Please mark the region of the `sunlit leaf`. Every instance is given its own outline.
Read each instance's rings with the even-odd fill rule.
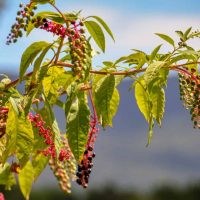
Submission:
[[[32,186],[34,179],[34,169],[30,161],[29,160],[20,172],[18,176],[20,189],[22,193],[26,200],[29,200],[30,193],[32,188]]]
[[[104,52],[105,52],[105,37],[103,32],[100,26],[94,21],[84,21],[84,25],[85,25],[88,31],[100,49]]]

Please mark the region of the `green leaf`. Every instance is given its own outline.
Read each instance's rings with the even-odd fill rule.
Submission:
[[[165,94],[164,89],[160,87],[157,85],[156,85],[152,88],[150,96],[152,104],[152,112],[153,116],[156,120],[159,125],[161,126],[161,122],[164,114],[165,106]]]
[[[38,180],[37,179],[44,170],[46,167],[48,163],[49,158],[45,156],[41,153],[40,154],[36,154],[32,161],[33,169],[34,169],[33,171],[34,177],[34,181]]]
[[[153,61],[154,60],[162,45],[163,44],[159,45],[152,51],[152,52],[150,56],[150,60]]]
[[[138,107],[141,112],[144,116],[148,123],[150,122],[151,108],[150,97],[148,93],[145,89],[144,85],[144,81],[143,80],[139,80],[135,82],[135,96]]]
[[[87,97],[85,92],[80,92],[74,99],[70,107],[66,117],[67,119],[67,135],[70,147],[78,163],[82,158],[82,156],[85,150],[86,145],[90,128],[89,121],[90,123],[90,112],[87,100]]]
[[[118,91],[115,87],[110,103],[110,109],[111,123],[110,125],[112,126],[112,118],[116,115],[119,105],[120,100],[120,96]]]
[[[126,63],[128,63],[130,65],[137,65],[136,68],[137,69],[143,68],[142,67],[147,61],[147,57],[146,59],[147,55],[143,52],[135,50],[133,51],[136,51],[136,53],[132,54],[127,57]]]
[[[19,117],[11,105],[10,106],[6,126],[6,134],[8,138],[7,147],[5,153],[5,160],[6,158],[6,157],[11,155],[14,153],[16,153],[21,167],[23,167],[29,159],[31,153],[33,148],[33,142],[34,136],[33,134],[31,122],[24,115],[24,113],[20,113]]]
[[[156,33],[156,35],[157,35],[164,40],[170,44],[174,47],[175,45],[174,40],[170,37],[169,36],[164,34]]]
[[[117,106],[118,104],[117,100],[119,100],[119,98],[116,98],[116,93],[113,98],[113,95],[115,87],[115,77],[112,75],[110,75],[99,81],[98,86],[96,89],[95,96],[95,106],[97,110],[97,114],[99,118],[99,120],[102,124],[103,127],[110,126],[112,126],[112,118],[113,116],[111,112],[111,104]],[[113,101],[115,102],[111,102],[111,100]],[[116,107],[115,109],[117,109]]]
[[[40,55],[35,61],[33,69],[33,73],[32,75],[31,82],[36,82],[37,78],[36,76],[41,66],[43,60],[47,53],[51,48],[53,44],[51,44],[45,48]]]
[[[48,122],[54,134],[54,141],[57,157],[59,156],[61,145],[61,138],[60,129],[59,129],[57,121],[54,115],[54,113],[50,104],[47,98],[45,97],[44,98],[45,100],[44,104],[45,102],[45,107],[44,109],[47,116],[46,115],[46,120],[48,117]]]
[[[11,187],[16,184],[16,182],[14,174],[11,172],[10,165],[11,164],[7,163],[1,168],[0,166],[0,185],[5,185],[5,189],[7,190],[11,190]]]
[[[184,38],[188,39],[188,36],[192,29],[192,27],[190,27],[185,31],[184,36]]]
[[[180,38],[181,39],[184,41],[185,41],[185,39],[184,35],[182,31],[175,31],[176,33]]]
[[[44,41],[39,41],[41,42],[36,42],[30,45],[24,52],[21,59],[20,68],[20,73],[19,77],[21,82],[22,80],[24,75],[26,71],[29,66],[33,61],[38,54],[44,49],[42,48],[45,48],[50,45],[50,44]]]
[[[112,32],[108,26],[105,22],[104,20],[97,16],[90,16],[86,18],[93,18],[97,20],[104,28],[113,40],[114,42],[115,40]]]
[[[88,31],[100,49],[104,52],[105,52],[105,37],[103,32],[100,26],[94,21],[85,21],[84,24],[86,27]]]
[[[57,23],[64,24],[62,23],[66,23],[65,22],[63,18],[59,13],[50,11],[46,11],[44,12],[40,12],[35,15],[35,17],[36,19],[39,15],[39,17],[48,19]],[[78,14],[74,13],[63,13],[67,21],[68,20],[77,20]]]
[[[55,0],[33,0],[31,1],[39,4],[44,4],[49,3],[49,2],[54,4],[55,2]]]
[[[29,200],[30,193],[32,188],[32,186],[34,179],[34,169],[30,161],[29,160],[20,172],[18,176],[20,189],[22,193],[26,200]]]
[[[180,54],[182,55],[177,55],[177,56],[172,58],[169,63],[169,65],[176,63],[179,61],[186,60],[195,60],[196,59],[194,55],[186,54]]]
[[[144,80],[147,86],[154,78],[156,78],[158,76],[158,72],[165,64],[165,62],[161,61],[157,61],[153,63],[148,66],[144,74]]]
[[[149,128],[148,137],[148,141],[146,146],[147,148],[150,144],[153,137],[153,133],[154,121],[152,117],[153,116],[151,116],[149,124]]]

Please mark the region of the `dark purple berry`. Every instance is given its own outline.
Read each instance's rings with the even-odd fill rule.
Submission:
[[[82,183],[80,179],[77,179],[76,181],[80,186]]]
[[[92,161],[92,157],[88,157],[88,160],[91,161]]]

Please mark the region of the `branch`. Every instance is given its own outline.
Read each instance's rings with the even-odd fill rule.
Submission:
[[[112,72],[106,71],[102,71],[90,70],[89,72],[92,74],[109,75],[124,75],[126,76],[139,73],[146,71],[147,68],[144,68],[140,69],[134,69],[127,71],[116,71]],[[196,64],[200,64],[200,60],[199,62],[193,62],[181,64],[169,66],[166,68],[170,68],[168,69],[171,70],[177,71],[178,68],[184,66]],[[62,62],[52,63],[51,67],[54,66],[58,66],[62,67],[73,68],[73,64]],[[19,79],[17,79],[11,82],[12,83],[7,84],[5,88],[8,89],[11,87],[15,86],[18,83]],[[27,74],[26,73],[25,77],[29,77],[31,76],[33,72],[31,72]]]

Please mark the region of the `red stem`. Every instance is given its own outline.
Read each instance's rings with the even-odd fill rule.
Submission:
[[[186,70],[178,67],[173,67],[175,68],[171,68],[172,70],[177,71],[180,73],[182,73],[182,74],[190,76],[196,83],[197,84],[199,84],[199,81],[193,74]]]

